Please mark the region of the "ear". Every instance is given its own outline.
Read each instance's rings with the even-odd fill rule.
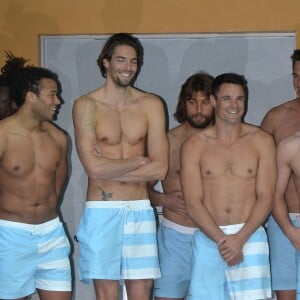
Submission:
[[[103,65],[107,70],[110,62],[107,58],[106,58],[105,57],[102,61],[103,63]]]
[[[37,98],[36,94],[31,91],[28,91],[26,94],[25,98],[25,102],[28,102],[26,101],[33,103],[36,99]]]
[[[210,97],[210,101],[213,107],[215,108],[216,104],[216,100],[214,96],[211,94]]]

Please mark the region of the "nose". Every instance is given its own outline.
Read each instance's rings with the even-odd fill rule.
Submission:
[[[232,99],[230,103],[230,107],[235,108],[238,106],[238,102],[237,99]]]
[[[202,103],[197,102],[196,109],[197,113],[201,113],[202,111]]]
[[[56,94],[55,99],[55,104],[57,104],[57,105],[61,104],[61,100],[60,99]]]

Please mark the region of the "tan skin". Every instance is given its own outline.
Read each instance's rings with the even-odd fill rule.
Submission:
[[[105,85],[94,91],[76,100],[73,109],[73,117],[75,132],[75,141],[78,154],[88,176],[88,182],[87,199],[95,201],[108,200],[136,200],[149,198],[147,181],[163,180],[167,171],[168,153],[168,142],[165,131],[165,119],[163,107],[161,101],[156,97],[133,88],[130,83],[137,71],[137,60],[135,50],[129,46],[122,45],[116,47],[110,61],[104,59],[103,63],[107,71]],[[134,300],[148,300],[153,279],[141,279],[139,280],[126,280],[126,286],[129,299]],[[97,299],[118,300],[118,281],[96,279],[94,283]]]
[[[242,123],[241,119],[245,108],[245,99],[242,87],[236,84],[222,83],[216,97],[210,97],[215,108],[216,121],[215,125],[191,136],[182,146],[180,179],[189,214],[196,225],[209,237],[216,242],[221,256],[229,266],[239,264],[243,259],[242,249],[245,243],[253,232],[264,222],[271,210],[274,196],[276,173],[275,146],[271,136],[258,128],[254,126]],[[225,235],[218,226],[223,225],[246,223],[238,233],[230,235]]]
[[[277,144],[283,139],[291,135],[300,130],[300,117],[299,119],[300,111],[300,61],[296,61],[293,67],[293,84],[296,94],[297,98],[291,100],[271,109],[266,115],[263,120],[261,126],[263,129],[272,134]],[[300,204],[295,184],[291,179],[288,184],[286,189],[284,198],[286,203],[288,213],[300,213]],[[286,291],[276,291],[276,295],[278,300],[296,300],[296,290],[288,290]],[[276,219],[277,223],[279,224],[281,220]]]
[[[195,226],[191,220],[187,215],[186,206],[182,196],[181,187],[179,178],[180,168],[180,149],[182,144],[189,136],[198,131],[203,130],[190,125],[188,121],[186,122],[170,130],[168,136],[170,146],[169,161],[169,166],[167,174],[165,178],[162,182],[164,193],[158,193],[151,189],[151,202],[156,205],[163,207],[163,216],[167,218],[167,219],[183,226],[193,227]],[[193,116],[194,122],[201,124],[205,119],[200,115],[209,116],[213,113],[213,108],[208,97],[206,96],[204,92],[199,91],[194,93],[193,97],[186,102],[186,112],[188,116]]]
[[[29,92],[26,95],[25,102],[13,116],[8,117],[0,122],[0,219],[31,224],[38,224],[46,222],[58,216],[57,208],[58,198],[67,175],[67,140],[65,134],[50,123],[60,102],[56,95],[57,91],[57,86],[55,81],[46,78],[41,80],[41,87],[39,95]],[[71,292],[37,290],[41,300],[71,300]]]
[[[186,122],[176,127],[169,131],[168,136],[170,146],[169,163],[169,168],[166,177],[162,182],[164,193],[159,193],[150,188],[150,194],[151,202],[155,205],[163,207],[163,216],[169,220],[183,226],[191,227],[195,227],[195,225],[187,214],[186,205],[182,195],[181,187],[179,178],[180,168],[180,149],[183,142],[194,133],[203,130],[191,126],[187,120]],[[186,101],[186,111],[187,115],[192,117],[194,122],[197,124],[202,124],[205,120],[203,116],[210,116],[213,112],[213,108],[208,97],[201,91],[199,91],[194,93],[192,98]],[[183,300],[183,298],[177,298],[155,297],[156,300],[175,300],[173,299]]]

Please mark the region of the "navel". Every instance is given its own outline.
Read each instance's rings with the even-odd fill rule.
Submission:
[[[20,170],[20,166],[18,165],[13,167],[13,171],[16,172]]]

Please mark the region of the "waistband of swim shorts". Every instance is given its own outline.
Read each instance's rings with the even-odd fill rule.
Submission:
[[[150,200],[148,199],[142,199],[140,200],[124,200],[102,201],[86,201],[86,208],[123,208],[125,207],[130,209],[137,208],[147,208],[151,207]]]
[[[239,230],[243,227],[245,223],[239,223],[241,224],[236,224],[220,226],[218,227],[226,234],[234,234],[238,232],[239,232]]]
[[[300,213],[289,213],[289,215],[290,219],[295,220],[296,219],[300,219]]]
[[[193,235],[194,233],[197,229],[197,227],[190,227],[181,225],[167,219],[168,218],[163,218],[161,222],[162,225],[169,228],[181,233],[186,234],[188,234]]]
[[[61,223],[58,216],[55,218],[49,221],[39,224],[32,224],[17,222],[6,220],[0,219],[0,226],[14,228],[16,228],[32,232],[46,233],[51,231],[58,227]]]

